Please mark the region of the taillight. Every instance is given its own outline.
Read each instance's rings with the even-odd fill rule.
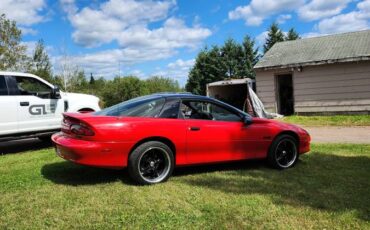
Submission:
[[[70,131],[74,134],[80,136],[94,136],[95,134],[90,128],[85,126],[81,124],[72,124],[70,127]]]

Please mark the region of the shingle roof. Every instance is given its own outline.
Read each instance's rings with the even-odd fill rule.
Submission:
[[[318,37],[301,39],[293,41],[288,41],[277,43],[272,47],[254,67],[256,69],[270,69],[290,67],[313,65],[319,65],[328,63],[357,61],[364,60],[370,60],[370,30],[354,32]]]

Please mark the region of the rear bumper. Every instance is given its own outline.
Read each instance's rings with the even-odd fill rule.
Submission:
[[[64,159],[78,164],[98,167],[111,168],[123,168],[127,166],[128,155],[133,145],[131,142],[98,142],[76,139],[59,132],[53,135],[51,139],[55,143],[56,151],[58,156]]]

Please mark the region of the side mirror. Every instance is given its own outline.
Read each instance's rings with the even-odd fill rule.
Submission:
[[[248,116],[245,116],[243,119],[244,124],[247,125],[247,126],[252,124],[253,122],[253,121],[252,117]]]
[[[54,86],[53,90],[52,88],[51,97],[53,99],[59,99],[61,98],[60,91],[59,87],[58,86]]]

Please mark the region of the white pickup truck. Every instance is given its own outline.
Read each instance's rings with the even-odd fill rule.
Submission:
[[[99,103],[99,98],[92,95],[69,93],[65,93],[61,91],[57,87],[42,79],[32,74],[11,72],[4,72],[0,71],[0,141],[6,141],[15,139],[19,139],[31,137],[36,137],[42,139],[49,139],[51,134],[59,130],[61,126],[62,113],[67,112],[90,112],[100,110]]]

